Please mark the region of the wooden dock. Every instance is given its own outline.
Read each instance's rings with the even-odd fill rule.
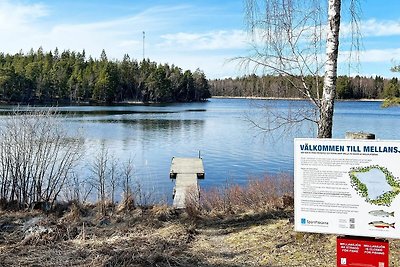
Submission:
[[[170,173],[170,178],[176,180],[175,185],[173,197],[173,206],[178,209],[184,209],[186,205],[185,201],[187,197],[187,193],[190,192],[191,196],[195,201],[199,201],[199,192],[198,179],[204,179],[204,169],[203,162],[201,158],[176,158],[172,158]]]

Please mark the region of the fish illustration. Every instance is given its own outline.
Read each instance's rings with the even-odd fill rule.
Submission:
[[[367,213],[371,214],[370,215],[378,217],[394,217],[394,211],[392,212],[387,212],[383,210],[374,210]]]
[[[374,222],[370,222],[369,225],[374,227],[377,228],[395,228],[395,223],[388,223],[381,221],[372,221]]]

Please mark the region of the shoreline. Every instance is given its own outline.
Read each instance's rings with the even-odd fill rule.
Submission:
[[[268,97],[248,96],[213,96],[210,98],[219,99],[241,99],[260,100],[284,100],[303,101],[307,101],[310,99],[302,98],[296,98],[272,97]],[[335,99],[335,101],[340,101],[347,102],[345,101],[366,102],[382,102],[385,100],[383,99],[369,99],[363,98],[361,99]]]
[[[16,106],[14,105],[22,106],[43,107],[50,106],[54,107],[75,106],[133,106],[137,105],[142,106],[161,105],[179,103],[187,103],[206,102],[210,99],[237,99],[260,100],[279,100],[302,101],[309,101],[309,99],[303,98],[296,98],[290,97],[286,98],[282,97],[269,97],[247,96],[212,96],[204,100],[199,101],[183,102],[156,102],[150,101],[146,102],[140,101],[129,101],[131,100],[108,103],[94,103],[89,101],[73,102],[57,102],[51,103],[51,102],[31,104],[33,103],[12,103],[0,101],[0,105],[5,106]],[[361,99],[335,99],[335,101],[342,102],[384,102],[386,99],[369,99],[363,98]]]

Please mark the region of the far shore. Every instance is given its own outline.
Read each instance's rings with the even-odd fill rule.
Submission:
[[[221,99],[244,99],[263,100],[298,100],[296,101],[309,100],[306,98],[294,98],[290,97],[286,98],[282,97],[266,97],[248,96],[213,96],[210,98]],[[371,102],[381,102],[385,100],[383,99],[369,99],[363,98],[361,99],[336,99],[336,101],[352,101]]]

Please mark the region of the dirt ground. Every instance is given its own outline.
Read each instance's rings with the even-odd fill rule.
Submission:
[[[292,211],[276,211],[224,216],[209,216],[205,218],[189,218],[185,213],[179,213],[166,207],[156,207],[151,209],[138,209],[122,214],[115,213],[105,217],[99,217],[93,212],[88,211],[70,212],[61,217],[34,212],[0,212],[0,266],[169,266],[219,266],[223,267],[250,266],[336,266],[336,237],[331,235],[295,233],[291,221]],[[400,242],[391,240],[391,267],[400,267]]]

